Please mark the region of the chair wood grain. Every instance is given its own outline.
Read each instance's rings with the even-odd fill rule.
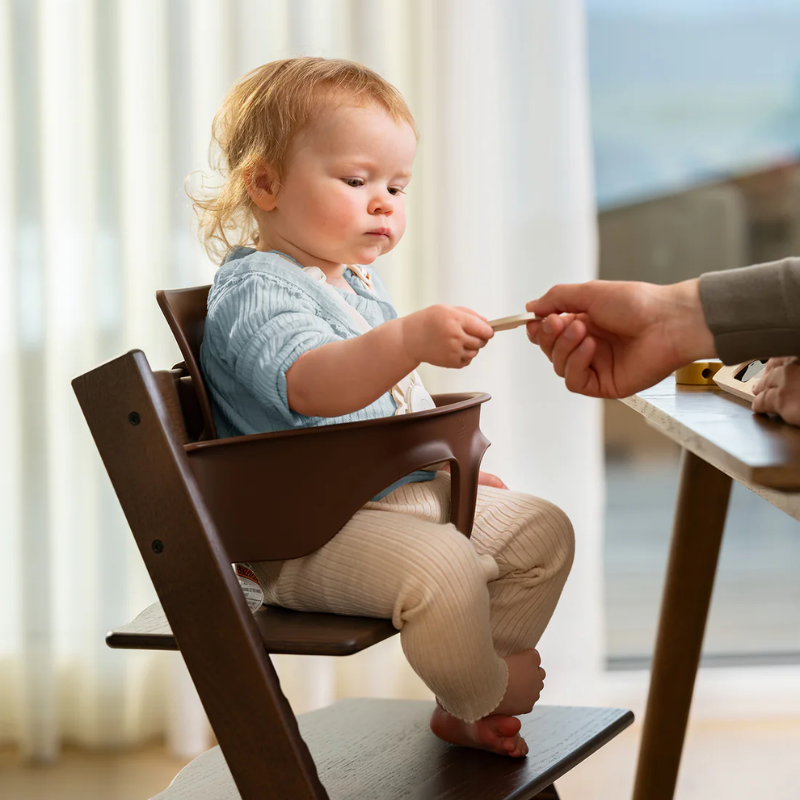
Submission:
[[[540,706],[521,718],[523,732],[531,748],[527,758],[514,760],[488,753],[450,746],[435,737],[427,727],[433,704],[425,701],[369,700],[345,700],[326,708],[299,716],[300,730],[317,764],[320,778],[332,800],[521,800],[558,798],[551,784],[628,726],[634,718],[631,712],[617,709]],[[152,800],[240,800],[220,750],[215,747],[188,765],[165,791]],[[279,800],[264,785],[264,800]]]
[[[284,654],[344,656],[359,652],[398,633],[389,620],[321,613],[299,612],[281,608],[263,606],[253,615],[267,653]],[[160,603],[154,603],[143,611],[133,620],[112,630],[106,637],[107,646],[117,649],[179,650],[179,648]]]

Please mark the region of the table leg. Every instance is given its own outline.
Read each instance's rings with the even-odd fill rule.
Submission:
[[[685,449],[682,460],[680,486],[674,523],[670,556],[661,608],[659,625],[633,796],[633,800],[671,800],[674,794],[696,674],[699,662],[731,487],[731,478]]]

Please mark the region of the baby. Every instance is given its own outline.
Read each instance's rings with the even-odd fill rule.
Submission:
[[[397,245],[405,230],[405,190],[410,181],[417,142],[414,120],[398,91],[371,70],[349,61],[299,58],[269,63],[249,73],[232,90],[214,121],[214,134],[224,161],[224,182],[216,196],[197,202],[207,248],[225,256],[210,292],[201,361],[221,437],[361,420],[421,410],[432,404],[415,370],[423,362],[452,369],[467,366],[494,334],[484,318],[469,309],[439,305],[399,318],[381,282],[368,266]],[[409,664],[438,698],[430,729],[450,743],[521,757],[528,751],[515,716],[532,710],[546,677],[535,647],[553,612],[571,567],[574,548],[572,526],[562,511],[546,501],[506,489],[500,480],[482,472],[472,535],[468,540],[449,523],[450,474],[422,469],[405,477],[368,502],[327,545],[303,559],[253,564],[268,603],[298,610],[392,618]],[[330,475],[330,481],[346,481],[352,465],[342,453],[341,471]]]

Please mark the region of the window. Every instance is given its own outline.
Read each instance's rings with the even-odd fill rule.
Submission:
[[[588,38],[592,124],[601,248],[600,277],[668,283],[712,271],[800,254],[800,51],[800,7],[795,0],[670,0],[587,0]],[[608,488],[605,557],[608,661],[611,669],[644,666],[651,654],[664,576],[678,479],[678,451],[620,403],[607,403],[605,424]],[[742,487],[734,487],[704,651],[707,664],[800,662],[800,525]]]

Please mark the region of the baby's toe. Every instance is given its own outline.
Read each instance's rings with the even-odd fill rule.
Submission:
[[[528,751],[528,745],[522,737],[516,737],[516,739],[506,741],[512,743],[512,748],[506,750],[509,756],[514,757],[523,757],[527,755]]]
[[[496,731],[499,736],[515,738],[521,729],[521,721],[515,717],[503,715],[494,715],[487,718],[492,728]]]

